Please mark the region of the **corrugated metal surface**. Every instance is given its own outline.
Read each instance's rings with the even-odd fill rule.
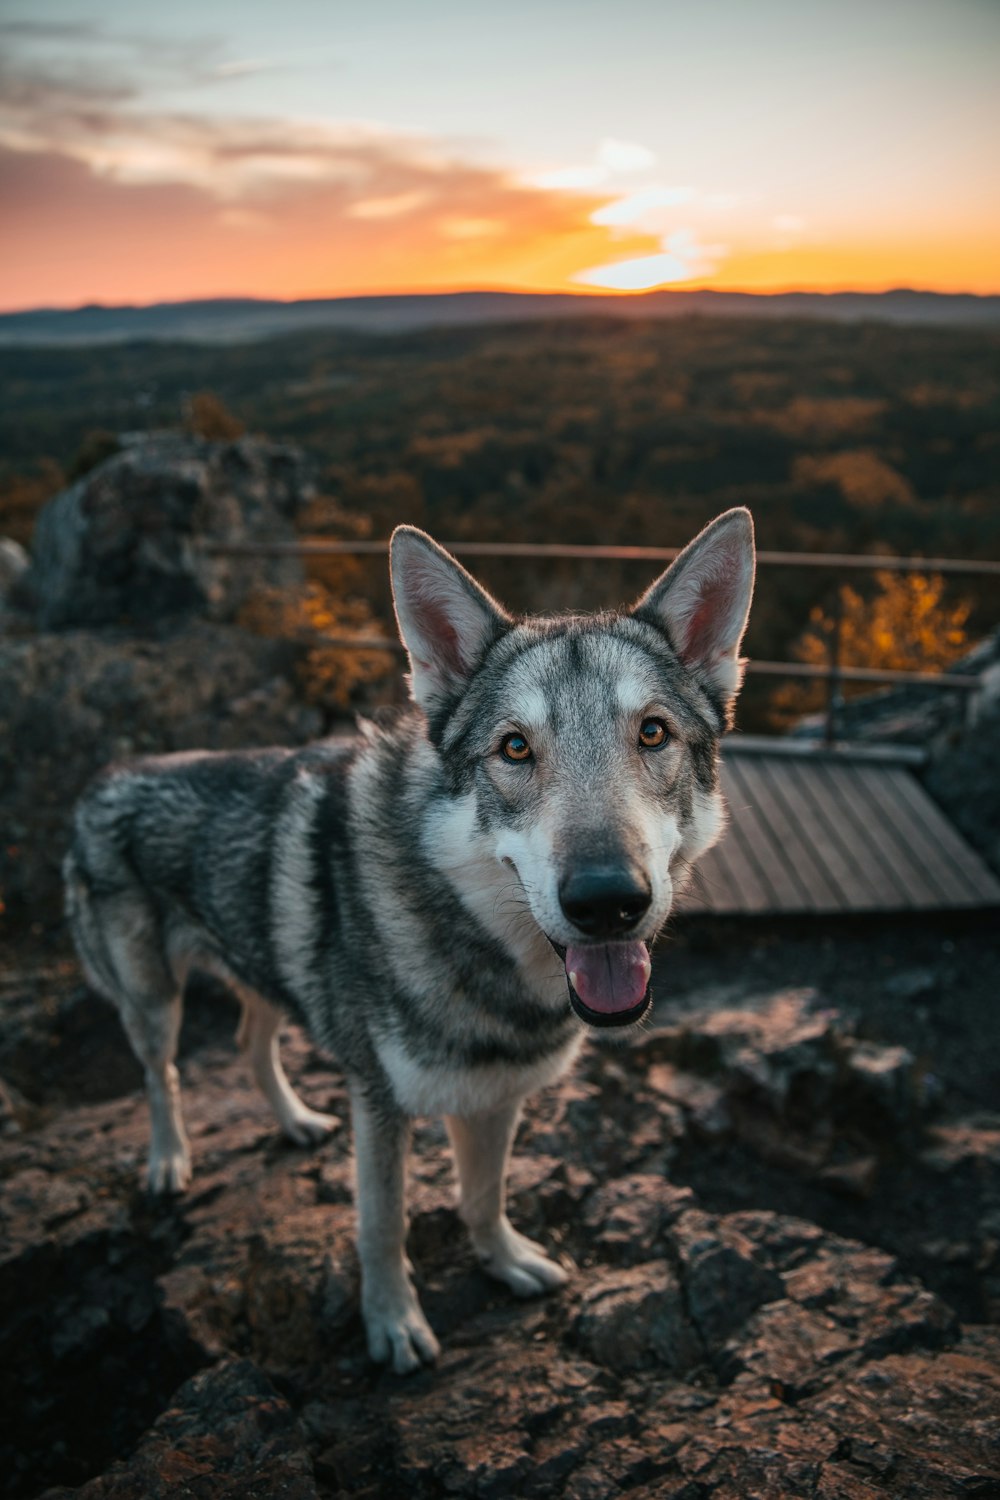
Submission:
[[[829,913],[986,908],[1000,905],[1000,882],[925,792],[904,757],[874,754],[867,748],[826,752],[782,742],[731,738],[724,747],[722,779],[731,817],[724,839],[701,860],[678,906],[690,912],[740,914]]]

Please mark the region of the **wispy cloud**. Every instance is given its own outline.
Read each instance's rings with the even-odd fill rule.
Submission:
[[[673,210],[679,205],[689,202],[694,196],[693,189],[685,187],[653,186],[621,198],[614,199],[591,214],[591,220],[594,224],[613,226],[641,224],[646,229],[651,218],[657,218],[665,210]]]
[[[0,184],[5,206],[5,293],[14,305],[40,300],[35,288],[58,283],[60,300],[148,300],[249,290],[274,295],[451,285],[564,286],[579,266],[608,258],[615,246],[632,255],[650,246],[647,234],[593,218],[607,194],[557,192],[467,159],[448,142],[362,120],[297,120],[151,107],[150,94],[113,60],[115,46],[135,62],[151,39],[87,30],[95,65],[69,67],[59,48],[13,51],[0,104]],[[261,60],[227,58],[220,42],[196,57],[183,47],[155,66],[189,78],[238,78],[266,65]],[[636,143],[608,139],[598,147],[594,165],[607,181],[633,180],[653,162],[652,153]],[[27,29],[28,41],[67,41],[66,32]]]
[[[589,268],[576,274],[573,279],[583,285],[623,291],[642,291],[669,284],[700,280],[714,272],[728,252],[724,244],[703,244],[692,229],[681,227],[663,239],[661,251],[657,254],[622,259]]]
[[[3,66],[5,83],[30,80],[43,113],[50,104],[53,122],[59,117],[60,97],[97,95],[140,100],[161,88],[213,88],[265,72],[280,71],[280,65],[272,60],[229,56],[231,49],[223,37],[210,33],[184,38],[154,30],[109,28],[96,21],[41,20],[15,17],[0,20],[0,43],[7,45]],[[51,98],[45,98],[47,84]]]
[[[586,189],[604,199],[590,214],[590,223],[609,230],[613,238],[640,235],[659,247],[654,252],[637,256],[624,244],[617,257],[575,272],[572,278],[577,284],[611,290],[640,291],[667,284],[700,280],[716,270],[728,254],[727,244],[702,239],[703,230],[691,219],[710,218],[735,206],[736,199],[728,194],[723,202],[719,194],[662,181],[655,153],[640,144],[609,138],[599,143],[592,162],[537,174],[529,180],[569,194]]]
[[[412,190],[394,194],[387,197],[375,197],[358,199],[349,205],[348,212],[353,218],[379,220],[399,218],[409,215],[424,206],[427,201],[426,192]]]
[[[535,186],[553,190],[581,191],[596,190],[612,186],[619,178],[629,178],[652,169],[656,164],[656,156],[650,149],[638,143],[606,138],[599,142],[592,161],[562,166],[528,174],[525,180]]]
[[[647,237],[589,222],[602,199],[539,189],[498,170],[463,160],[446,142],[361,121],[326,123],[146,110],[133,95],[99,79],[74,87],[40,75],[28,83],[23,73],[0,111],[0,193],[5,206],[5,300],[8,307],[54,300],[62,302],[144,300],[239,293],[290,296],[357,291],[465,286],[565,286],[577,267],[606,259],[620,239],[632,254],[649,246]]]
[[[276,70],[276,64],[260,59],[235,59],[216,64],[210,71],[212,76],[218,79],[227,79],[242,78]]]
[[[12,41],[70,42],[74,44],[96,40],[104,36],[103,29],[93,22],[43,21],[31,18],[0,18],[0,37]]]

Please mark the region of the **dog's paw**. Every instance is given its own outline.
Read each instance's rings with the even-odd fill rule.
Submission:
[[[150,1193],[156,1195],[178,1194],[186,1190],[192,1179],[192,1166],[190,1153],[186,1145],[178,1145],[169,1149],[151,1152],[147,1172],[147,1185]]]
[[[548,1256],[544,1248],[515,1230],[505,1217],[492,1230],[473,1232],[473,1246],[483,1269],[491,1276],[504,1282],[518,1297],[537,1296],[564,1286],[568,1279],[568,1271]]]
[[[328,1138],[341,1124],[339,1117],[312,1110],[299,1101],[296,1110],[283,1117],[280,1122],[283,1131],[295,1144],[306,1147],[318,1144]]]
[[[376,1362],[389,1364],[394,1373],[402,1375],[414,1372],[423,1365],[435,1363],[440,1353],[440,1346],[424,1315],[412,1287],[395,1297],[364,1302],[364,1316],[369,1354]]]

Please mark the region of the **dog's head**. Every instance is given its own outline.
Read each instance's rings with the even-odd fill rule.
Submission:
[[[446,552],[417,528],[399,527],[392,538],[391,565],[396,617],[410,659],[412,696],[424,713],[453,798],[465,805],[469,835],[489,857],[512,870],[524,894],[524,910],[564,960],[574,1009],[591,1026],[624,1026],[639,1020],[649,1004],[649,946],[668,918],[676,890],[695,859],[717,839],[724,823],[717,769],[718,738],[729,725],[743,670],[739,653],[753,590],[754,554],[752,519],[746,509],[732,509],[708,525],[628,611],[596,615],[514,619]]]

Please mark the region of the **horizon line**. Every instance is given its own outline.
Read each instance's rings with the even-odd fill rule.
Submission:
[[[288,296],[235,292],[201,294],[141,302],[118,302],[90,301],[68,304],[49,303],[6,307],[0,306],[0,317],[39,314],[66,314],[90,311],[143,311],[158,308],[192,306],[214,303],[252,303],[291,306],[306,303],[347,302],[401,299],[434,299],[463,296],[505,296],[529,298],[554,297],[579,300],[634,301],[652,297],[704,294],[721,297],[735,296],[763,300],[780,297],[804,296],[823,298],[850,296],[878,298],[899,295],[986,300],[1000,298],[1000,285],[995,291],[947,290],[931,287],[893,285],[877,289],[849,286],[827,287],[791,286],[763,289],[719,287],[704,285],[666,285],[638,290],[583,288],[579,290],[491,286],[312,293]]]

